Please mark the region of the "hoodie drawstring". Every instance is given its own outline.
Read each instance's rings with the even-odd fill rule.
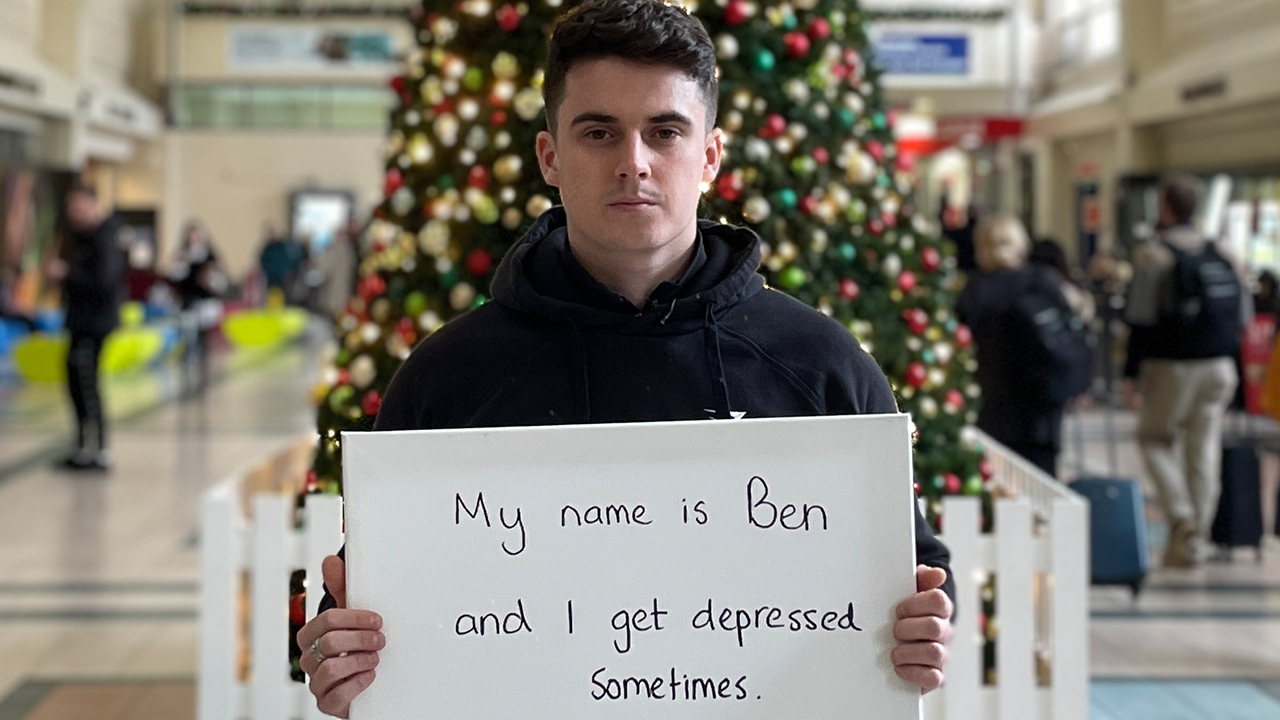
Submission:
[[[733,419],[733,415],[727,379],[721,348],[720,333],[715,314],[716,303],[711,303],[707,306],[706,321],[706,326],[713,338],[715,350],[716,368],[713,368],[713,376],[718,378],[723,391],[724,409],[724,419]]]

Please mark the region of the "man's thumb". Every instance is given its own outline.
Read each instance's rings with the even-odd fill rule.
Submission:
[[[945,570],[929,566],[920,565],[917,569],[917,592],[923,592],[939,588],[945,584],[947,577]]]
[[[322,572],[326,589],[334,598],[338,608],[346,608],[345,577],[345,562],[337,556],[329,556],[323,561]]]

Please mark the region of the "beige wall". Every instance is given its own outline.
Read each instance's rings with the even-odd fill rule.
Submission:
[[[168,254],[183,222],[197,217],[207,225],[231,272],[238,277],[256,265],[263,223],[269,221],[282,229],[287,228],[287,206],[289,191],[309,186],[324,189],[350,190],[354,193],[358,212],[365,212],[380,199],[383,165],[381,152],[386,137],[381,130],[361,133],[281,132],[213,132],[171,131],[166,138],[165,161],[169,171],[167,186],[168,202],[162,229],[163,256]]]
[[[1,0],[0,5],[0,35],[6,40],[34,50],[38,44],[42,3],[38,0]]]

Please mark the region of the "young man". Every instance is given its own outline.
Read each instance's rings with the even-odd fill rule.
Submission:
[[[1245,297],[1239,271],[1214,243],[1206,240],[1193,226],[1198,200],[1196,181],[1178,176],[1165,181],[1159,189],[1161,230],[1158,241],[1142,244],[1134,253],[1135,272],[1126,307],[1126,321],[1132,326],[1125,369],[1127,404],[1139,411],[1138,438],[1148,472],[1154,480],[1171,530],[1163,562],[1166,567],[1189,568],[1198,565],[1206,546],[1220,491],[1222,422],[1238,382],[1235,359],[1253,308]],[[1175,444],[1181,435],[1185,447],[1181,456],[1175,454]]]
[[[74,185],[66,196],[67,229],[60,258],[52,262],[47,269],[49,280],[62,283],[66,316],[65,324],[70,337],[67,360],[67,381],[78,424],[76,449],[58,464],[65,469],[106,471],[111,466],[106,441],[106,420],[98,388],[99,360],[106,337],[117,327],[123,288],[124,256],[117,240],[119,222],[113,217],[106,217],[93,190],[87,186]]]
[[[445,428],[897,412],[886,377],[843,327],[794,299],[763,287],[758,237],[747,230],[696,220],[700,183],[715,179],[722,157],[721,132],[714,127],[717,95],[714,46],[698,20],[655,0],[590,0],[564,18],[551,39],[544,89],[549,130],[538,136],[537,153],[544,179],[560,190],[564,207],[547,212],[504,258],[493,286],[494,301],[447,325],[418,347],[392,381],[375,426],[380,429]],[[298,633],[302,663],[321,711],[345,717],[352,699],[373,681],[383,638],[380,618],[370,611],[345,609],[343,562],[336,556],[325,561],[326,610]],[[900,676],[927,691],[940,686],[952,611],[947,551],[917,516],[918,593],[899,604],[892,660]]]

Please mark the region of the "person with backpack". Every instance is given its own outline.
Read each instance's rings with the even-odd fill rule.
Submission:
[[[1160,229],[1156,238],[1136,248],[1133,257],[1134,272],[1124,316],[1130,327],[1125,389],[1128,406],[1138,412],[1138,442],[1171,529],[1163,564],[1177,568],[1196,567],[1203,556],[1220,493],[1223,419],[1239,380],[1236,366],[1243,330],[1252,315],[1239,268],[1217,244],[1205,238],[1193,225],[1198,203],[1197,182],[1191,178],[1171,177],[1159,187]],[[1175,454],[1175,444],[1182,439],[1183,454]]]
[[[977,351],[977,380],[984,396],[977,422],[979,428],[1050,475],[1056,477],[1063,413],[1068,402],[1088,391],[1091,377],[1091,353],[1085,324],[1071,308],[1052,269],[1027,262],[1030,246],[1027,234],[1020,221],[1011,215],[998,215],[978,225],[975,261],[980,272],[971,276],[957,303],[957,317],[971,328]]]

